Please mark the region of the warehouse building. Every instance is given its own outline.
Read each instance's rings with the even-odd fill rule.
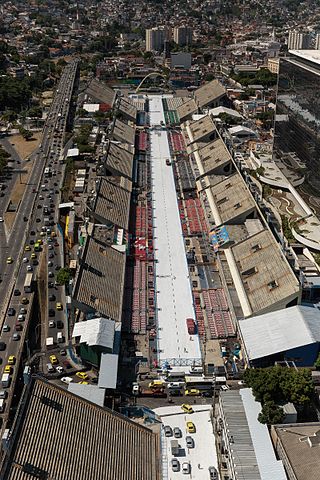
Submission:
[[[29,480],[33,478],[63,480],[131,480],[136,478],[140,480],[160,480],[159,434],[130,420],[126,417],[77,396],[57,386],[36,378],[25,388],[23,400],[20,404],[16,422],[12,431],[6,432],[6,440],[1,440],[6,454],[1,467],[1,478],[8,480]]]

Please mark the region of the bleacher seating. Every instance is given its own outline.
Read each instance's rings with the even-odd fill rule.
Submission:
[[[197,327],[198,333],[200,337],[205,338],[206,334],[205,329],[204,316],[201,308],[200,293],[196,291],[193,291],[193,293],[195,308],[196,315]]]
[[[183,226],[183,231],[190,235],[197,235],[208,232],[208,229],[205,217],[205,214],[201,204],[200,199],[196,198],[192,198],[184,200],[184,204],[186,213],[187,221],[185,228]],[[180,212],[181,221],[184,218],[184,211],[182,217]]]
[[[221,287],[220,289],[212,289],[204,290],[201,292],[204,303],[205,311],[207,317],[211,338],[224,338],[235,335],[235,331],[228,308],[228,304],[225,295],[224,291]]]
[[[169,140],[171,149],[174,153],[179,152],[185,152],[186,147],[185,144],[184,139],[181,133],[170,131],[169,136]]]

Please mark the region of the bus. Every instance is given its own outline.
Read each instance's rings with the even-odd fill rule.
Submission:
[[[198,376],[200,377],[190,376],[186,376],[185,379],[185,384],[186,384],[185,388],[188,389],[208,390],[212,390],[214,386],[214,379],[211,377],[206,377]]]
[[[182,370],[181,372],[175,371],[168,371],[168,372],[166,376],[166,381],[169,382],[184,382],[185,378],[185,374]]]
[[[24,284],[24,292],[27,293],[31,293],[32,291],[33,274],[31,273],[27,273],[26,276]]]
[[[46,167],[44,171],[44,175],[46,178],[51,177],[51,169],[48,167]]]
[[[34,245],[34,251],[36,252],[40,251],[40,243],[37,241]]]

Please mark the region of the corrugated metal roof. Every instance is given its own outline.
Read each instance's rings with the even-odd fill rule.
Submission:
[[[1,470],[0,477],[9,480],[28,480],[36,478],[45,478],[57,480],[160,480],[159,438],[150,430],[108,409],[97,406],[55,385],[37,379],[28,386],[24,401],[21,405],[22,411],[18,418],[18,423],[14,432],[12,445],[7,462]]]
[[[98,405],[102,407],[104,406],[105,389],[101,388],[95,385],[83,385],[79,383],[73,383],[71,382],[68,386],[68,391],[82,398]]]
[[[100,346],[108,348],[112,350],[113,348],[115,329],[115,323],[113,320],[101,317],[91,319],[84,322],[79,322],[74,325],[73,337],[80,337],[80,343],[85,343],[90,346]]]
[[[249,358],[251,360],[259,358],[313,343],[320,342],[320,312],[317,308],[301,306],[299,305],[269,313],[242,320],[239,323],[243,338]]]
[[[260,423],[257,418],[261,410],[261,406],[260,403],[256,402],[252,393],[252,389],[241,389],[240,393],[248,424],[253,446],[257,460],[261,478],[261,480],[286,480],[287,478],[281,459],[277,461],[273,448],[267,426]]]
[[[242,389],[239,391],[232,390],[221,392],[220,404],[222,409],[224,420],[224,430],[228,436],[231,461],[235,471],[235,475],[234,480],[286,480],[286,475],[281,461],[277,461],[272,445],[267,426],[259,423],[257,418],[261,408],[260,404],[254,400],[251,389]]]
[[[112,354],[103,353],[101,356],[101,362],[100,366],[99,375],[98,388],[104,388],[115,389],[117,382],[118,360],[118,355]]]

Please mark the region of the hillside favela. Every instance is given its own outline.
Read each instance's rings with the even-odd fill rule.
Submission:
[[[316,0],[61,0],[0,0],[0,480],[320,480],[320,2]]]

